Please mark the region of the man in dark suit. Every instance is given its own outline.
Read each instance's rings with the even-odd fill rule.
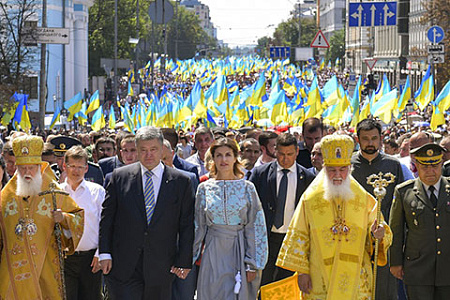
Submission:
[[[276,161],[256,167],[250,177],[250,181],[254,183],[261,201],[265,216],[268,235],[269,249],[269,256],[268,261],[262,275],[262,285],[285,278],[293,274],[292,272],[275,266],[276,259],[290,222],[301,196],[314,178],[314,175],[296,162],[298,151],[298,144],[296,139],[291,133],[283,133],[277,137],[276,144]]]
[[[157,299],[166,300],[171,298],[171,286],[175,275],[182,279],[187,276],[192,266],[192,250],[194,235],[194,195],[189,178],[177,170],[164,166],[161,162],[163,151],[163,136],[159,128],[152,127],[143,127],[136,133],[136,142],[139,162],[114,170],[107,191],[100,224],[100,240],[99,247],[101,268],[105,275],[110,299]]]
[[[409,300],[439,300],[450,299],[450,279],[448,272],[450,265],[448,258],[450,251],[450,181],[442,176],[443,152],[446,150],[437,144],[429,143],[411,151],[415,158],[415,163],[419,177],[400,184],[396,187],[390,215],[390,226],[393,233],[393,240],[390,250],[390,271],[396,278],[404,280]]]

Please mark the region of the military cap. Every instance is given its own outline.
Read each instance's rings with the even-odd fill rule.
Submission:
[[[67,150],[74,146],[78,145],[82,145],[80,141],[74,138],[66,136],[59,136],[52,139],[51,142],[54,146],[55,147],[53,151],[54,151],[55,155],[59,156],[63,156]]]
[[[420,147],[414,149],[409,152],[414,155],[416,161],[421,164],[426,165],[433,165],[441,163],[443,160],[443,154],[446,150],[444,148],[437,144],[433,143],[428,143]]]

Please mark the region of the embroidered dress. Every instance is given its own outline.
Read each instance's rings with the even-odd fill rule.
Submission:
[[[29,299],[48,299],[57,300],[63,298],[57,246],[54,230],[54,222],[52,216],[52,195],[30,197],[27,201],[15,195],[17,183],[16,174],[8,183],[1,192],[0,239],[1,258],[0,263],[0,299],[14,299],[18,300]],[[69,196],[57,195],[57,207],[66,213],[65,220],[62,224],[62,229],[66,232],[61,235],[62,246],[70,255],[74,251],[83,233],[84,213]],[[54,175],[47,163],[43,163],[41,169],[43,179],[42,190],[45,191],[49,190],[49,184],[54,181]]]
[[[371,298],[372,278],[371,256],[373,251],[370,229],[376,217],[377,202],[357,181],[351,178],[351,188],[354,194],[354,198],[345,200],[345,212],[338,216],[335,203],[324,199],[324,172],[321,172],[303,195],[293,217],[276,262],[277,266],[303,274],[310,274],[312,282],[312,290],[310,294],[303,294],[301,299],[330,299],[367,300]],[[392,241],[392,233],[385,223],[386,233],[379,247],[378,266],[387,264],[386,253]]]
[[[251,182],[243,180],[217,180],[211,179],[199,185],[197,193],[195,208],[195,228],[194,261],[200,256],[203,242],[205,246],[200,267],[197,289],[197,300],[256,299],[260,281],[260,274],[267,261],[268,249],[266,228],[263,211],[255,187]],[[257,278],[249,284],[246,279],[246,269],[251,269],[257,271]]]

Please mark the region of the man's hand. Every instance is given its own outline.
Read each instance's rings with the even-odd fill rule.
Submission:
[[[390,271],[394,277],[396,277],[398,279],[403,280],[404,273],[403,270],[403,266],[401,265],[399,266],[392,266],[390,267]]]
[[[56,223],[62,223],[64,220],[64,215],[62,211],[60,210],[62,209],[58,209],[54,211],[52,211],[53,218]]]
[[[256,273],[258,272],[254,271],[246,271],[247,282],[249,282],[249,283],[253,281],[253,279],[254,281],[256,277]]]
[[[101,270],[100,264],[99,262],[99,258],[94,256],[90,266],[92,267],[92,273],[96,273],[100,270]]]
[[[112,267],[112,259],[107,259],[99,262],[101,269],[104,275],[106,275],[111,271]]]
[[[175,275],[181,279],[185,279],[188,275],[191,269],[180,268],[172,266],[170,272],[175,274]]]
[[[299,274],[298,277],[298,284],[301,291],[307,294],[309,294],[312,289],[312,283],[311,278],[309,274]]]
[[[383,225],[379,223],[377,228],[376,225],[377,220],[375,220],[371,227],[371,231],[375,239],[382,240],[385,234],[385,229]]]

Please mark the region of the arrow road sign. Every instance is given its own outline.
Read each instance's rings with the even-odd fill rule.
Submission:
[[[320,30],[319,30],[313,40],[310,46],[310,47],[317,48],[328,48],[330,47],[328,42],[325,37],[322,31]]]
[[[290,47],[270,47],[269,51],[270,53],[270,58],[283,58],[290,57]]]
[[[397,12],[397,2],[350,2],[349,5],[349,27],[374,26],[395,26],[397,18],[396,14]]]
[[[26,44],[36,44],[40,43],[45,44],[69,44],[70,40],[69,29],[67,28],[61,28],[39,27],[24,27],[23,32],[22,30],[23,42]]]
[[[427,36],[430,42],[433,43],[439,43],[444,39],[445,35],[443,28],[439,26],[433,26],[427,30]]]

